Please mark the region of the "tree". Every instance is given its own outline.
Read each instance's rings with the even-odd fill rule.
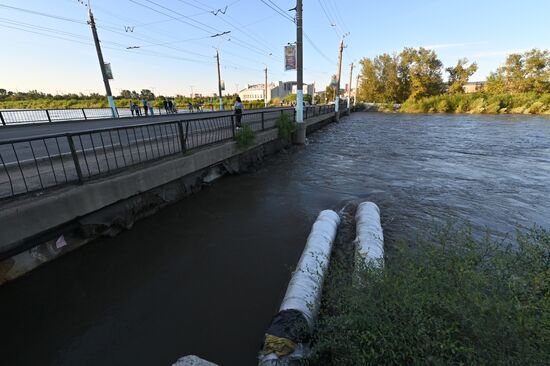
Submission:
[[[2,88],[0,88],[0,96],[4,96],[7,95],[7,90]]]
[[[358,95],[360,100],[371,102],[379,101],[380,91],[380,84],[375,67],[374,63],[370,58],[365,58],[360,61],[362,66],[361,77],[361,83],[359,89]],[[329,91],[327,87],[327,98],[330,96]]]
[[[333,102],[335,99],[335,87],[329,86],[327,86],[325,90],[325,94],[327,102],[328,103]]]
[[[418,98],[437,95],[443,91],[442,68],[442,62],[438,59],[436,54],[433,50],[429,50],[421,47],[412,56],[413,62],[410,69],[411,91],[410,98]]]
[[[140,93],[141,98],[144,98],[148,100],[153,100],[155,99],[155,95],[154,94],[151,90],[147,89],[142,89]]]
[[[121,90],[120,95],[121,98],[127,99],[131,99],[132,97],[132,95],[130,91],[128,90]]]
[[[478,68],[475,62],[466,67],[469,61],[465,58],[459,59],[456,66],[446,68],[446,71],[449,75],[449,83],[448,92],[451,94],[464,93],[464,86],[468,81],[471,76],[476,72]]]

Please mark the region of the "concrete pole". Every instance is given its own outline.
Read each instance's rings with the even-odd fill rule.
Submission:
[[[359,83],[360,75],[359,72],[356,78],[356,84],[355,93],[354,104],[354,108],[357,104],[358,92]]]
[[[348,115],[350,115],[351,111],[351,102],[352,84],[352,78],[354,65],[355,64],[351,63],[350,68],[350,76],[348,88],[349,88],[348,92],[347,105],[348,111]]]
[[[335,94],[335,118],[338,123],[340,119],[340,113],[339,109],[340,99],[339,93],[340,89],[341,71],[342,65],[342,60],[344,45],[344,40],[342,39],[340,44],[339,51],[338,71],[337,74],[337,82]]]
[[[268,106],[268,71],[267,66],[264,71],[265,71],[265,77],[264,94],[264,107],[267,108]]]
[[[111,109],[113,118],[118,118],[118,112],[115,105],[110,86],[108,77],[106,72],[105,63],[103,57],[99,39],[96,26],[94,17],[90,7],[89,10],[89,19],[88,23],[91,27],[95,45],[101,70],[107,98]]]
[[[217,67],[218,83],[219,99],[220,111],[223,111],[223,104],[222,91],[221,78],[220,67],[219,52],[217,49],[216,51]]]
[[[303,119],[303,44],[302,33],[303,31],[302,27],[303,13],[302,0],[296,0],[296,30],[297,66],[297,97],[296,120],[297,125],[296,140],[296,144],[305,144],[306,136],[306,128]]]

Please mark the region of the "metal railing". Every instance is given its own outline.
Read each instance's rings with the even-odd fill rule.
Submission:
[[[235,115],[199,117],[191,120],[180,120],[92,130],[70,133],[49,135],[0,141],[0,199],[10,198],[68,184],[76,184],[114,173],[126,168],[184,153],[190,150],[233,139],[236,132]],[[242,115],[242,123],[251,126],[254,131],[262,131],[275,128],[277,120],[283,113],[294,119],[295,109],[279,109],[256,112],[248,112]],[[324,114],[334,113],[334,106],[309,106],[304,111],[306,118]]]
[[[26,109],[0,110],[0,126],[23,124],[69,121],[72,121],[113,118],[111,108],[69,108],[67,109]],[[166,115],[173,115],[194,113],[207,112],[215,112],[214,105],[210,106],[202,106],[201,110],[194,109],[180,108],[173,111],[169,111],[163,108],[154,108],[153,114],[146,114],[141,106],[140,108],[140,117]],[[128,118],[138,116],[136,112],[132,113],[131,108],[116,108],[120,118]],[[259,107],[256,109],[261,109],[264,107]]]

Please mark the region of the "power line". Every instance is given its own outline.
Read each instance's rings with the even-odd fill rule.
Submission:
[[[303,34],[305,38],[310,44],[317,52],[320,55],[331,64],[334,64],[334,62],[325,54],[319,49],[311,39],[308,34],[304,31]]]
[[[0,4],[0,7],[27,13],[42,16],[65,21],[82,24],[87,24],[87,22],[79,20],[62,17],[55,15],[40,12],[28,9],[21,8]]]
[[[259,0],[274,11],[280,15],[284,18],[294,23],[294,19],[284,12],[279,8],[278,7],[274,7],[268,3],[264,0]]]

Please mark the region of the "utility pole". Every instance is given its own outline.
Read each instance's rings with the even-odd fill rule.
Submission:
[[[101,48],[94,17],[92,11],[90,7],[88,7],[89,19],[88,23],[91,27],[100,66],[108,100],[112,113],[113,118],[118,118],[118,112],[115,105],[112,94],[106,69],[105,63],[103,57]]]
[[[348,115],[350,115],[351,111],[351,102],[352,84],[352,77],[353,73],[354,63],[352,62],[350,66],[350,76],[348,88],[349,88],[348,92],[347,105],[348,111]]]
[[[356,80],[355,96],[354,101],[354,107],[355,107],[357,103],[358,93],[359,82],[360,78],[360,74],[358,73]]]
[[[265,77],[264,94],[264,107],[267,108],[268,106],[268,70],[267,65],[265,69],[264,68],[265,73]]]
[[[217,50],[216,49],[217,68],[218,79],[218,83],[219,99],[220,111],[223,111],[223,107],[222,90],[221,77],[220,68],[219,51]]]
[[[344,39],[342,38],[339,49],[339,58],[338,65],[337,82],[335,96],[335,118],[338,123],[340,119],[340,110],[339,112],[340,98],[339,93],[340,89],[341,73],[342,64],[342,60],[344,45]]]
[[[305,144],[306,136],[306,128],[303,122],[303,52],[303,31],[302,26],[303,16],[303,12],[302,0],[296,0],[296,26],[297,34],[296,32],[297,64],[297,97],[296,120],[297,125],[296,140],[296,144]]]

